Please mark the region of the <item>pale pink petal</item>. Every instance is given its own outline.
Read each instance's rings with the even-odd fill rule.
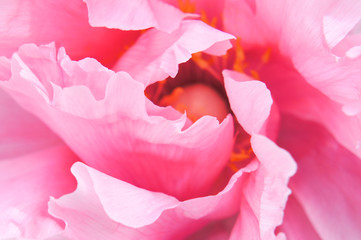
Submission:
[[[0,159],[4,159],[17,156],[51,146],[60,142],[56,135],[38,119],[23,109],[12,100],[10,96],[1,90],[0,93]]]
[[[58,197],[75,189],[76,183],[74,178],[70,172],[70,166],[77,159],[69,149],[63,145],[58,145],[46,149],[26,154],[21,156],[0,161],[0,213],[0,233],[1,237],[21,239],[42,239],[61,232],[64,226],[62,222],[49,215],[47,211],[47,204],[50,196]]]
[[[150,190],[164,192],[182,199],[203,195],[207,193],[227,163],[233,146],[233,120],[230,114],[221,124],[216,118],[208,116],[202,118],[187,129],[183,129],[187,118],[169,107],[161,109],[153,105],[144,95],[144,85],[134,80],[127,74],[123,72],[115,73],[103,67],[93,59],[85,59],[78,62],[70,61],[61,48],[57,56],[53,45],[37,47],[33,45],[25,45],[12,57],[12,80],[0,82],[1,86],[5,88],[19,104],[39,117],[55,132],[88,164],[108,174]]]
[[[56,200],[52,199],[49,203],[49,211],[52,215],[66,221],[65,236],[76,237],[82,239],[97,239],[101,238],[112,239],[124,238],[129,239],[181,239],[202,227],[210,221],[228,217],[236,213],[239,205],[242,181],[246,173],[254,171],[257,165],[253,164],[238,172],[232,177],[225,189],[213,196],[204,197],[181,202],[170,196],[160,193],[152,192],[138,188],[120,180],[112,178],[81,163],[76,163],[71,170],[79,182],[77,190]]]
[[[274,100],[281,112],[286,112],[297,116],[297,117],[318,122],[325,126],[341,144],[360,157],[361,157],[361,148],[357,147],[361,144],[361,134],[360,121],[358,116],[347,116],[343,111],[342,106],[329,98],[323,93],[309,85],[305,79],[299,74],[289,62],[282,57],[278,57],[274,54],[274,58],[266,65],[262,69],[259,73],[261,78],[266,80],[266,85],[270,90]]]
[[[360,64],[361,60],[358,49],[361,44],[360,38],[356,30],[352,30],[361,18],[360,11],[360,1],[325,1],[319,2],[315,5],[314,1],[304,1],[300,2],[288,1],[256,1],[256,11],[252,11],[249,6],[241,1],[227,0],[225,4],[225,29],[236,36],[240,36],[243,44],[246,49],[262,46],[267,47],[272,47],[282,55],[286,56],[295,68],[302,76],[305,82],[310,84],[335,102],[328,101],[332,107],[322,107],[319,113],[313,110],[323,103],[312,104],[307,112],[314,112],[313,118],[326,126],[342,144],[361,157],[361,141],[360,127],[361,117],[361,85],[359,80],[361,76]],[[289,85],[292,81],[284,75],[291,77],[288,72],[280,71],[282,67],[276,71],[271,72],[260,78],[268,83],[276,75],[284,79],[279,86]],[[280,87],[284,95],[297,94],[295,90]],[[345,125],[344,120],[353,123]],[[354,118],[349,118],[345,115],[354,116]],[[297,109],[299,115],[303,113]],[[330,112],[323,115],[323,111]],[[344,36],[351,30],[349,35]],[[336,52],[341,55],[336,56]]]
[[[95,28],[90,26],[88,22],[88,14],[86,4],[79,0],[69,1],[58,1],[36,0],[30,2],[25,0],[6,0],[1,2],[0,29],[0,55],[4,55],[8,57],[19,48],[22,44],[26,43],[47,44],[54,41],[58,47],[62,46],[66,48],[72,59],[77,60],[87,57],[94,57],[107,66],[112,66],[126,46],[131,44],[139,34],[136,32],[127,32],[103,28]]]
[[[89,12],[89,21],[92,26],[99,27],[115,28],[123,30],[139,30],[154,27],[158,29],[169,33],[178,28],[183,18],[189,16],[176,8],[159,0],[134,0],[130,1],[124,0],[108,0],[104,1],[94,0],[84,0],[88,6]]]
[[[280,148],[266,137],[259,135],[253,135],[251,139],[251,144],[256,156],[260,160],[260,165],[256,172],[250,175],[243,191],[243,195],[240,207],[240,215],[236,223],[232,233],[231,239],[263,239],[265,240],[283,238],[282,234],[275,236],[275,228],[282,223],[283,215],[283,211],[285,207],[290,190],[287,186],[289,179],[296,171],[296,166],[292,157],[288,152]]]
[[[361,236],[361,231],[359,225],[361,221],[361,193],[358,191],[361,180],[361,164],[360,159],[344,148],[320,125],[313,122],[306,122],[290,116],[284,116],[281,130],[279,144],[288,150],[295,158],[298,164],[298,172],[291,180],[290,185],[294,195],[303,209],[306,216],[321,239],[359,239]]]
[[[265,84],[259,81],[253,80],[245,74],[241,74],[233,71],[225,70],[223,73],[225,84],[225,88],[227,93],[231,108],[236,116],[237,120],[244,129],[250,134],[259,132],[270,114],[271,108],[273,101],[270,92],[267,88]]]
[[[325,38],[327,43],[330,48],[334,48],[338,43],[346,37],[346,36],[354,27],[361,19],[360,12],[361,6],[361,2],[356,0],[352,0],[350,1],[338,1],[328,9],[326,13],[323,17],[323,29]]]
[[[170,34],[165,33],[154,29],[148,31],[141,36],[131,49],[128,50],[114,67],[115,71],[125,71],[138,81],[148,85],[157,81],[162,80],[169,76],[175,77],[178,71],[178,65],[186,61],[191,58],[191,54],[201,51],[212,54],[220,55],[225,53],[231,46],[229,39],[235,38],[233,36],[215,29],[200,21],[192,20],[184,20],[181,24],[179,28]],[[150,44],[153,47],[149,48]]]

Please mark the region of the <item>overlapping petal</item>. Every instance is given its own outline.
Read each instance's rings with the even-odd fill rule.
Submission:
[[[138,81],[148,85],[157,81],[162,80],[169,76],[175,77],[178,71],[178,64],[185,62],[191,58],[191,54],[202,51],[210,54],[217,55],[225,54],[226,50],[231,47],[229,40],[234,38],[233,36],[215,29],[200,21],[192,20],[186,20],[181,23],[179,28],[170,34],[159,31],[155,29],[150,30],[142,35],[134,45],[133,47],[129,49],[114,67],[114,71],[125,71]],[[148,48],[151,43],[152,48]]]
[[[209,221],[223,218],[235,214],[239,207],[240,193],[244,177],[257,168],[257,164],[254,162],[235,174],[224,189],[216,195],[198,198],[180,202],[174,198],[161,193],[151,192],[131,185],[101,173],[79,162],[73,166],[72,171],[78,182],[78,187],[76,191],[59,199],[51,200],[49,204],[49,210],[51,214],[65,221],[67,225],[63,235],[83,239],[96,239],[100,238],[115,239],[121,237],[129,239],[145,238],[150,239],[181,239],[205,225]]]
[[[361,75],[360,64],[360,58],[357,49],[361,44],[360,38],[355,32],[351,37],[347,36],[361,18],[359,13],[361,6],[359,1],[328,1],[318,2],[316,8],[313,1],[295,3],[287,0],[274,2],[260,1],[254,1],[254,10],[247,2],[228,0],[225,4],[224,21],[225,29],[236,36],[241,36],[245,48],[250,49],[257,46],[271,47],[290,60],[295,69],[299,72],[307,83],[320,91],[335,102],[322,110],[334,109],[342,114],[323,114],[327,119],[314,117],[320,123],[326,125],[329,131],[345,146],[360,157],[361,155],[358,147],[361,137],[355,124],[348,125],[345,132],[340,131],[338,124],[345,119],[349,122],[353,122],[359,126],[360,120],[359,113],[361,109],[360,98],[361,85],[359,79]],[[344,49],[344,54],[337,56],[334,51],[335,47]],[[289,89],[285,93],[289,91],[297,95],[298,89]],[[356,116],[348,119],[345,115]],[[307,25],[304,19],[307,14]],[[347,42],[341,42],[346,38]],[[283,89],[282,85],[278,85]]]
[[[291,191],[287,186],[289,179],[296,171],[296,166],[294,160],[288,152],[282,149],[265,137],[260,135],[253,135],[251,141],[255,153],[260,162],[260,166],[254,174],[250,175],[245,185],[240,208],[240,214],[234,228],[230,239],[283,239],[282,233],[275,235],[275,228],[282,223],[284,209],[289,195]]]
[[[33,45],[25,45],[14,56],[11,60],[12,76],[10,80],[1,82],[2,86],[24,107],[39,117],[55,132],[87,163],[106,173],[147,189],[162,191],[184,199],[190,197],[203,195],[207,192],[226,164],[233,144],[233,122],[230,115],[220,125],[214,117],[207,116],[201,119],[188,128],[183,130],[186,118],[172,108],[161,108],[154,105],[144,96],[144,85],[134,80],[124,72],[115,73],[103,67],[93,59],[85,59],[78,62],[71,61],[61,49],[57,55],[53,45],[37,47]]]
[[[92,57],[97,59],[105,65],[111,67],[118,58],[120,54],[124,51],[124,47],[129,45],[140,35],[136,32],[128,32],[98,27],[96,28],[90,26],[88,22],[88,14],[86,4],[80,0],[70,1],[58,1],[38,0],[32,1],[14,0],[6,0],[1,2],[2,13],[0,17],[0,55],[10,57],[23,43],[47,44],[54,41],[58,47],[65,47],[72,59],[77,60],[87,57]]]
[[[246,75],[242,74],[232,71],[224,71],[223,74],[224,75],[225,87],[231,107],[237,118],[237,120],[241,125],[249,134],[258,133],[260,131],[270,114],[271,108],[273,101],[270,92],[267,88],[264,83],[252,79]]]
[[[302,209],[301,210],[292,208],[287,211],[295,211],[297,215],[298,213],[303,210],[305,215],[312,225],[316,233],[323,239],[330,239],[334,238],[339,239],[356,239],[360,237],[361,233],[357,223],[360,222],[361,210],[359,203],[361,199],[361,194],[357,191],[360,181],[361,164],[357,157],[338,143],[327,130],[318,124],[311,122],[306,122],[290,116],[285,116],[283,119],[279,142],[279,144],[288,150],[295,158],[298,164],[298,171],[290,183],[294,195]]]
[[[75,189],[75,180],[70,173],[70,167],[73,162],[77,161],[77,157],[65,146],[62,144],[27,153],[23,155],[0,160],[0,179],[1,183],[0,188],[1,203],[0,208],[1,213],[0,220],[0,232],[1,238],[22,239],[38,239],[52,236],[61,232],[64,226],[62,222],[49,215],[47,211],[47,204],[50,196],[58,197]]]

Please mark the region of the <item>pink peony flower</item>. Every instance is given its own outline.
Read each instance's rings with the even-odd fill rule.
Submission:
[[[6,239],[283,239],[359,239],[361,235],[358,225],[361,220],[361,195],[358,190],[361,179],[361,121],[360,49],[361,43],[359,27],[361,4],[357,0],[302,1],[222,0],[210,2],[201,0],[67,1],[22,1],[4,0],[0,17],[0,100],[2,108],[0,120],[0,202],[0,237]]]

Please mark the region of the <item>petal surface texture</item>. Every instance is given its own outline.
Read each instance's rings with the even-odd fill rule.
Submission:
[[[25,45],[11,58],[11,68],[12,76],[10,80],[0,82],[21,106],[32,112],[42,120],[55,132],[88,164],[110,175],[129,182],[137,186],[156,191],[161,191],[183,199],[202,195],[208,192],[228,161],[233,143],[233,120],[230,115],[221,123],[214,117],[204,116],[187,129],[183,129],[187,118],[171,108],[160,108],[149,101],[144,94],[144,85],[134,80],[125,72],[115,73],[105,68],[93,59],[85,59],[78,62],[70,60],[62,48],[57,53],[53,45],[40,46],[30,45]]]
[[[235,214],[239,208],[241,186],[244,176],[257,168],[257,164],[251,164],[234,175],[223,190],[215,195],[193,199],[181,202],[170,196],[160,193],[147,191],[101,173],[81,163],[76,163],[71,169],[78,182],[78,186],[76,191],[59,199],[50,200],[49,210],[52,215],[64,220],[67,224],[63,236],[79,239],[98,239],[103,236],[109,239],[118,239],[125,236],[129,239],[145,238],[150,239],[181,239],[205,225],[208,221],[224,218]]]

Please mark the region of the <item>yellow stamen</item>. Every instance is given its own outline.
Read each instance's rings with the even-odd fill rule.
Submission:
[[[228,163],[228,167],[235,172],[239,170],[246,161],[251,159],[254,155],[252,148],[250,147],[248,150],[244,149],[242,149],[239,153],[235,152],[233,152],[231,153],[230,162]]]
[[[271,53],[271,48],[268,48],[264,54],[262,55],[262,59],[261,57],[263,63],[268,63],[270,59]]]
[[[253,78],[257,80],[261,79],[260,78],[259,73],[255,70],[251,70],[250,73]]]
[[[201,21],[202,21],[211,26],[215,28],[217,23],[217,18],[215,17],[214,16],[210,22],[208,18],[208,17],[205,11],[203,9],[201,12]]]
[[[195,13],[196,11],[196,4],[191,2],[190,0],[178,0],[179,9],[184,12],[187,13]]]
[[[244,59],[245,61],[245,56],[244,51],[241,45],[241,42],[239,38],[237,38],[234,49],[235,51],[235,60],[233,65],[233,69],[238,72],[244,72],[245,64]]]
[[[174,89],[171,94],[167,95],[168,96],[163,97],[159,104],[159,105],[164,106],[170,105],[175,102],[177,102],[182,93],[183,93],[184,89],[182,87],[178,87]]]
[[[212,66],[214,66],[213,61],[214,63],[214,58],[204,55],[203,53],[199,52],[197,53],[192,54],[192,59],[197,65],[197,66],[203,70],[207,71],[209,73],[215,78],[219,80],[223,79],[222,78],[219,72],[215,70]],[[206,58],[207,57],[207,60]]]

